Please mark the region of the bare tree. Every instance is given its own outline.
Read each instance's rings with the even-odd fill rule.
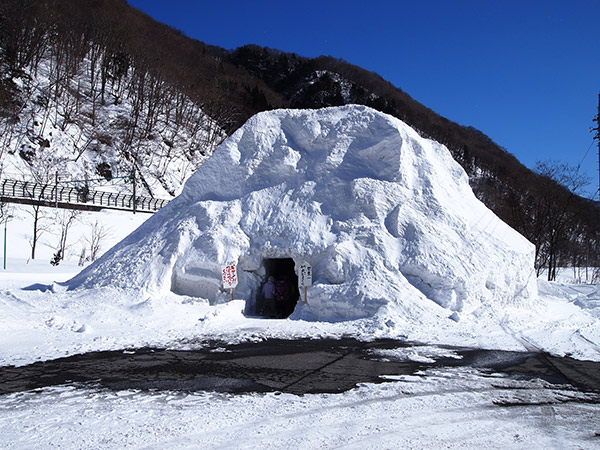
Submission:
[[[89,251],[90,253],[88,259],[92,262],[98,258],[104,242],[111,234],[111,229],[104,226],[96,220],[91,228],[91,232],[90,236],[85,238],[85,240],[89,246]]]
[[[588,184],[588,179],[580,174],[578,169],[556,162],[538,162],[536,170],[538,178],[531,183],[521,185],[519,190],[510,189],[503,201],[507,208],[505,214],[510,224],[535,245],[535,264],[538,276],[546,269],[548,280],[555,280],[558,263],[571,264],[582,260],[576,255],[581,252],[583,247],[591,245],[590,230],[581,223],[587,223],[585,216],[589,211],[589,205],[577,194]]]
[[[560,255],[565,253],[565,245],[569,240],[569,236],[577,225],[577,218],[582,211],[577,202],[577,194],[589,183],[589,179],[580,173],[578,168],[551,161],[537,163],[536,171],[547,180],[542,191],[538,191],[540,210],[538,211],[540,223],[540,247],[538,251],[539,263],[538,268],[545,264],[549,281],[556,279],[556,270]]]
[[[82,212],[75,210],[62,210],[57,214],[56,221],[60,230],[60,236],[57,250],[51,261],[51,265],[58,265],[64,258],[66,253],[68,238],[68,233],[73,223]]]
[[[29,181],[32,175],[35,181],[41,185],[54,184],[55,180],[55,175],[58,169],[65,164],[64,160],[58,158],[50,151],[45,151],[40,148],[30,156],[29,161],[30,174],[22,174],[25,181]],[[31,206],[27,211],[32,217],[32,237],[30,244],[32,250],[31,255],[31,259],[35,259],[38,242],[42,235],[50,229],[50,224],[52,218],[47,209],[42,206],[41,198],[32,198],[33,202]]]
[[[50,230],[50,216],[45,209],[39,204],[33,204],[30,209],[26,210],[28,214],[30,214],[32,218],[32,237],[30,241],[31,253],[31,259],[34,260],[36,256],[36,251],[38,243],[43,234]]]
[[[0,27],[2,31],[0,35],[0,44],[3,48],[3,59],[14,73],[22,70],[38,61],[46,47],[49,28],[49,24],[46,18],[52,15],[52,11],[46,7],[43,3],[32,0],[3,0],[0,4]]]

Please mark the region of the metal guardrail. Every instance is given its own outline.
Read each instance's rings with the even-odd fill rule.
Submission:
[[[136,196],[126,194],[114,193],[67,186],[44,184],[32,182],[5,179],[0,181],[0,196],[7,198],[24,199],[49,203],[63,203],[77,205],[92,205],[106,208],[145,212],[156,212],[167,204],[170,200]]]

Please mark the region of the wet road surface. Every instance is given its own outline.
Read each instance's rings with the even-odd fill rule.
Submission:
[[[231,345],[219,342],[206,343],[204,348],[190,351],[143,348],[129,350],[94,352],[16,367],[10,366],[0,367],[0,395],[37,389],[49,386],[77,383],[89,383],[111,389],[134,389],[198,391],[203,390],[234,393],[257,392],[283,392],[296,394],[315,393],[335,393],[349,390],[361,383],[386,383],[385,375],[414,375],[435,367],[470,367],[485,373],[502,373],[519,379],[540,378],[554,384],[567,385],[582,392],[600,392],[600,363],[553,356],[542,353],[501,351],[446,347],[446,356],[438,356],[427,362],[417,362],[394,356],[394,349],[410,349],[416,344],[398,340],[380,340],[364,342],[350,338],[336,339],[267,340],[262,342]]]

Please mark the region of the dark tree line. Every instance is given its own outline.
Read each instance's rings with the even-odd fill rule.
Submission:
[[[515,228],[536,245],[536,267],[539,273],[545,269],[549,280],[554,280],[559,266],[585,267],[597,267],[599,250],[598,219],[598,204],[577,195],[589,181],[574,168],[554,162],[538,163],[536,170],[536,182],[526,186],[521,186],[521,190],[517,192],[512,187],[507,189],[507,197],[504,203],[507,209],[506,213]]]

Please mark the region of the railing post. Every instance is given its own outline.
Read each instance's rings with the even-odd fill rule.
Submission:
[[[135,170],[135,166],[132,171],[133,183],[133,214],[137,213],[136,212],[136,183]]]

